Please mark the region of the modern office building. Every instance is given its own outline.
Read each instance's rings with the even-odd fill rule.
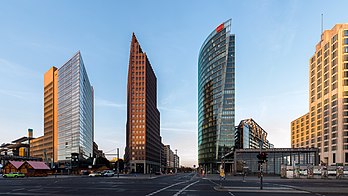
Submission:
[[[91,157],[93,152],[93,118],[94,106],[93,99],[94,95],[92,86],[90,84],[87,74],[80,52],[78,52],[60,68],[53,67],[44,75],[44,135],[30,141],[30,152],[32,157],[40,157],[50,163],[70,161],[72,153],[78,153],[81,159]]]
[[[309,59],[309,112],[301,117],[291,122],[291,147],[315,147],[319,149],[320,161],[330,165],[341,164],[348,164],[348,24],[337,24],[330,30],[326,30],[322,33],[320,41],[316,46],[314,55]]]
[[[235,35],[231,33],[231,20],[228,20],[217,27],[206,39],[202,45],[199,53],[198,64],[198,159],[199,165],[207,171],[212,171],[217,170],[218,166],[221,162],[221,157],[225,152],[229,152],[234,145],[235,101]]]
[[[246,119],[241,121],[239,125],[236,127],[235,138],[235,148],[238,149],[259,149],[262,144],[262,146],[263,150],[264,149],[274,148],[274,145],[270,143],[267,139],[267,132],[252,119],[250,118],[251,119]]]
[[[160,171],[161,150],[162,146],[160,134],[160,114],[157,108],[157,79],[146,53],[143,52],[138,41],[133,32],[130,50],[130,54],[128,74],[127,93],[127,113],[126,136],[125,160],[127,164],[127,168],[129,172],[147,173],[151,172]]]
[[[32,140],[30,144],[30,152],[31,156],[35,157],[39,157],[48,162],[57,162],[57,150],[58,128],[58,70],[56,67],[52,67],[44,74],[44,135]]]
[[[93,113],[94,109],[93,96],[93,89],[90,83],[82,58],[80,52],[77,52],[74,56],[65,63],[58,71],[58,161],[69,161],[72,153],[78,153],[81,158],[85,158],[92,157],[93,153]]]

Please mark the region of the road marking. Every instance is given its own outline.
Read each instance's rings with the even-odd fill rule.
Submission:
[[[216,185],[221,186],[219,184],[214,182],[211,180],[207,178],[204,178],[207,180]]]
[[[21,188],[17,189],[13,189],[12,191],[18,191],[25,190],[25,188]]]
[[[155,195],[156,194],[162,191],[177,185],[182,184],[188,182],[186,181],[182,181],[184,182],[179,182],[171,185],[163,188],[161,189],[146,195],[147,196]]]
[[[188,185],[172,196],[178,196],[179,195],[188,188],[193,185],[199,182],[199,180],[197,181],[192,183]]]
[[[229,192],[228,192],[231,196],[235,196],[233,193]]]

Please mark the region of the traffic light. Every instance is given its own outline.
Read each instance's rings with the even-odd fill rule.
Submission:
[[[263,158],[266,163],[268,158],[267,155],[269,155],[265,152],[263,152],[263,155],[264,153]]]
[[[267,157],[268,159],[267,154],[266,152],[261,152],[263,153],[259,153],[257,156],[258,160],[258,163],[263,163],[267,162]]]

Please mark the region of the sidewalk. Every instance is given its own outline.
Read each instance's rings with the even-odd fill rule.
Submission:
[[[279,181],[277,182],[285,181],[289,182],[294,181],[334,181],[340,182],[341,181],[347,181],[348,179],[348,178],[343,178],[339,179],[333,178],[328,178],[324,179],[320,178],[310,178],[312,179],[304,178],[282,178],[279,176],[264,176],[263,179],[263,181]],[[213,180],[220,180],[220,178],[219,174],[210,174],[202,176],[197,175],[197,177]],[[226,175],[225,181],[243,181],[243,176],[240,176]],[[246,176],[245,179],[245,181],[260,181],[260,178],[257,176]]]

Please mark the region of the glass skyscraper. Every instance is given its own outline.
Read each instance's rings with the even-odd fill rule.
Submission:
[[[219,165],[222,161],[222,157],[225,153],[229,152],[234,145],[235,101],[235,35],[231,33],[231,20],[228,20],[217,27],[207,38],[204,42],[200,50],[198,62],[198,159],[199,165],[207,171],[213,171],[217,169]],[[226,165],[228,160],[224,160]]]
[[[85,158],[92,157],[93,149],[93,106],[94,108],[93,99],[93,88],[90,84],[88,77],[80,52],[77,52],[74,56],[65,63],[58,71],[58,161],[70,160],[71,156],[71,153],[78,153],[81,158]]]

